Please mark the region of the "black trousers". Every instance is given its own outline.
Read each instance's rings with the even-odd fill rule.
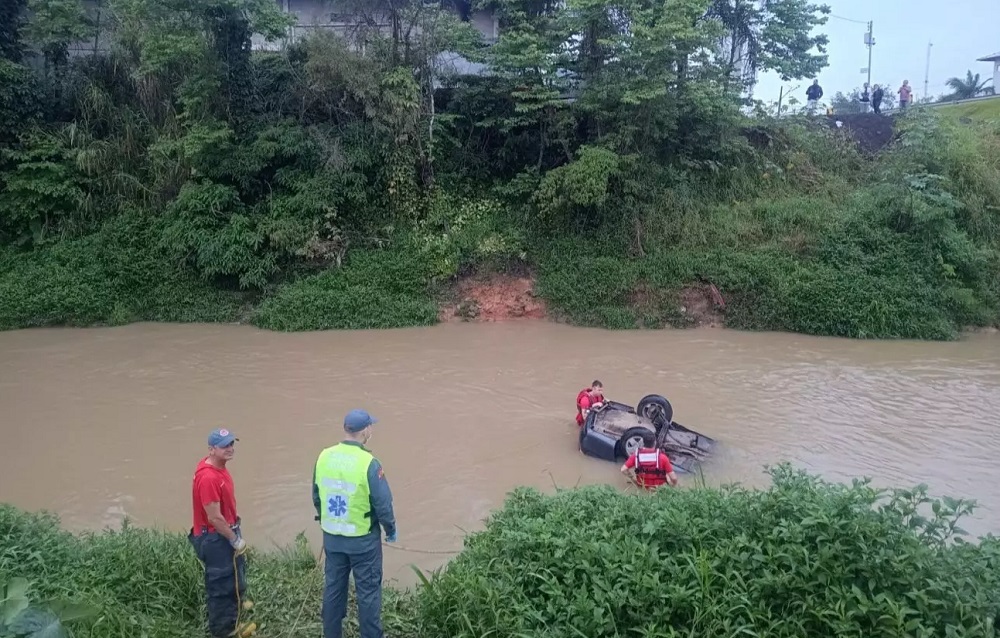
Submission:
[[[242,602],[246,591],[245,556],[235,557],[235,552],[228,540],[216,532],[205,533],[195,536],[193,528],[189,533],[189,539],[199,560],[203,562],[209,634],[218,638],[230,635],[236,628]],[[239,534],[239,523],[234,530]]]

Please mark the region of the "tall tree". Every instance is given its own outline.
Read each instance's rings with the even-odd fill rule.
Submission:
[[[826,47],[830,39],[824,34],[814,34],[813,29],[826,23],[830,8],[824,4],[814,4],[806,0],[713,0],[705,18],[717,20],[725,27],[724,35],[718,40],[716,49],[731,81],[736,80],[747,86],[752,86],[760,72],[774,71],[785,81],[815,76],[828,62]]]

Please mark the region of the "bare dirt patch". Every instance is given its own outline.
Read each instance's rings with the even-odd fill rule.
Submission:
[[[683,288],[680,292],[680,306],[679,310],[682,316],[693,325],[711,327],[723,327],[725,322],[724,314],[725,308],[725,302],[721,294],[713,284],[699,284]]]
[[[826,117],[830,127],[850,135],[864,153],[874,154],[886,147],[895,139],[894,117],[886,115],[877,115],[873,113],[860,113],[856,114],[835,114]]]
[[[693,284],[679,289],[659,288],[652,286],[645,282],[640,282],[631,291],[627,299],[629,306],[635,311],[640,325],[646,327],[694,327],[698,326],[715,327],[724,327],[725,300],[714,284],[706,283]]]
[[[547,315],[545,303],[534,294],[534,279],[529,276],[519,276],[500,274],[491,274],[461,279],[454,283],[449,294],[450,301],[442,305],[438,318],[442,321],[504,321],[516,319],[544,319]]]

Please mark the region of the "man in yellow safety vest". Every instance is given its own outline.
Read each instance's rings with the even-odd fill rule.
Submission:
[[[384,638],[381,619],[382,581],[382,553],[380,524],[385,531],[387,542],[395,542],[397,533],[390,489],[380,463],[365,446],[372,437],[372,426],[378,421],[363,410],[351,410],[344,419],[345,440],[320,452],[314,469],[313,486],[313,501],[322,530],[325,556],[325,581],[322,612],[324,638],[342,638],[342,622],[345,616],[350,572],[354,574],[361,638]]]

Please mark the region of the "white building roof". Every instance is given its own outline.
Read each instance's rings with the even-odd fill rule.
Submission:
[[[977,61],[983,61],[987,62],[994,61],[992,62],[1000,61],[1000,50],[997,53],[977,59]]]

